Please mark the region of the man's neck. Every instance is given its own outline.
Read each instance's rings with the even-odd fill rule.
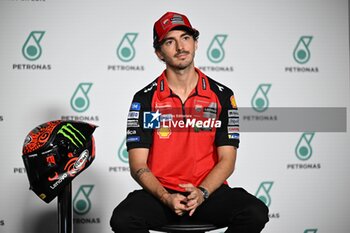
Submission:
[[[169,67],[167,67],[166,72],[166,76],[169,87],[173,92],[174,93],[179,96],[183,103],[185,102],[189,95],[196,86],[198,81],[198,74],[195,69],[194,66],[190,66],[185,69],[181,70],[177,69],[176,70]]]

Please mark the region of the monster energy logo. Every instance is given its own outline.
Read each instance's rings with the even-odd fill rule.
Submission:
[[[84,145],[82,141],[82,140],[86,140],[86,139],[83,134],[72,125],[72,124],[69,123],[65,125],[61,127],[61,128],[57,133],[57,134],[61,134],[72,142],[75,146],[79,147]],[[80,139],[81,138],[83,139]],[[79,144],[81,145],[78,145]]]

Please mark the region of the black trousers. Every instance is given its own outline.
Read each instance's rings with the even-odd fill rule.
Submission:
[[[268,208],[264,203],[254,196],[250,194],[242,188],[231,188],[227,185],[223,185],[210,195],[208,199],[199,206],[191,217],[187,216],[178,216],[169,208],[163,204],[156,198],[144,190],[136,190],[129,194],[114,210],[110,222],[112,230],[116,233],[142,233],[149,232],[149,228],[160,226],[172,222],[180,222],[182,218],[192,218],[196,221],[200,221],[210,223],[221,226],[228,226],[226,232],[239,233],[257,233],[261,231],[269,220],[268,215]]]

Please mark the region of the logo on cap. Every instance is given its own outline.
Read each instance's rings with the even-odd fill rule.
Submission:
[[[180,24],[185,25],[185,23],[182,16],[177,14],[173,15],[170,19],[168,18],[166,18],[166,19],[162,21],[162,26],[164,30],[169,27],[169,26],[174,25]]]

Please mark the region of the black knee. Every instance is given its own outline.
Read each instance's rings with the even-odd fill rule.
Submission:
[[[263,229],[265,225],[269,220],[268,212],[269,212],[268,208],[262,201],[258,200],[257,201],[254,205],[249,205],[251,206],[247,207],[247,211],[248,211],[251,218],[251,221],[259,228]]]
[[[114,209],[112,216],[110,220],[110,225],[112,229],[112,231],[117,232],[128,232],[129,228],[128,230],[130,216],[127,212],[129,211],[121,211],[118,207]]]
[[[132,209],[128,209],[116,207],[113,212],[112,216],[110,220],[110,225],[112,229],[112,231],[120,233],[126,233],[143,231],[143,230],[147,229],[147,224],[145,220],[145,219],[136,216],[138,215],[134,213]]]
[[[118,213],[117,212],[117,208],[115,208],[112,214],[110,221],[110,225],[113,232],[116,232],[117,230],[117,226],[121,225],[119,224],[121,221],[119,217],[120,217]]]

